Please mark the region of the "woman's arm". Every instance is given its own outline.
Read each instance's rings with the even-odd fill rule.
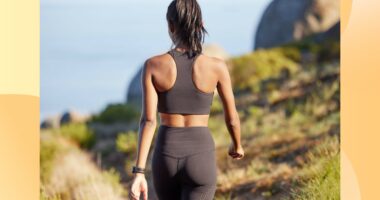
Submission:
[[[141,83],[143,96],[142,99],[142,110],[139,127],[138,147],[137,154],[136,166],[140,167],[145,168],[147,159],[155,130],[157,122],[156,118],[157,102],[157,94],[154,87],[153,82],[153,78],[152,69],[154,65],[151,59],[148,59],[144,64],[141,76]]]
[[[238,113],[236,109],[234,96],[232,88],[231,80],[227,65],[224,61],[219,61],[218,72],[218,79],[217,88],[218,92],[223,104],[224,112],[224,116],[226,125],[232,140],[233,146],[229,154],[235,158],[241,158],[244,156],[244,152],[242,149],[241,144],[240,121]]]
[[[141,82],[143,94],[142,103],[142,107],[143,107],[140,120],[138,143],[137,157],[135,166],[142,168],[145,168],[146,162],[156,126],[156,121],[157,98],[157,94],[153,85],[153,79],[152,68],[154,65],[151,59],[148,59],[144,64],[141,76]],[[130,189],[129,196],[131,200],[136,200],[140,199],[140,194],[143,193],[144,200],[148,200],[148,189],[147,182],[143,173],[135,173],[135,177]]]

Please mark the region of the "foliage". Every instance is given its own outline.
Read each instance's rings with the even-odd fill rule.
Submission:
[[[52,141],[46,141],[42,140],[40,143],[40,178],[42,182],[45,182],[50,176],[55,159],[57,155],[61,149],[57,143],[58,142]]]
[[[232,69],[231,73],[233,84],[236,88],[240,90],[249,89],[254,92],[258,92],[260,88],[259,87],[260,82],[271,77],[277,77],[281,75],[285,75],[289,73],[294,74],[298,70],[299,66],[296,61],[300,60],[300,52],[294,48],[288,47],[286,48],[276,48],[268,50],[261,49],[261,50],[238,57],[232,59],[231,61]]]
[[[121,184],[120,185],[121,180],[120,173],[113,168],[111,168],[111,169],[103,171],[102,173],[102,177],[103,175],[105,181],[109,183],[115,191],[116,193],[124,195],[126,194],[126,192]]]
[[[67,138],[72,141],[76,142],[80,147],[89,149],[90,148],[94,145],[95,141],[95,137],[93,131],[89,129],[85,123],[68,123],[70,124],[65,124],[61,126],[59,132],[62,136]]]
[[[110,124],[117,122],[131,122],[129,121],[135,122],[139,117],[140,112],[139,111],[136,107],[130,104],[118,103],[113,103],[115,104],[111,104],[107,105],[105,109],[103,110],[98,114],[93,116],[90,121],[95,122]]]
[[[316,162],[309,166],[307,170],[311,171],[312,178],[306,180],[301,183],[302,188],[299,190],[293,190],[292,195],[292,199],[301,200],[317,200],[321,199],[332,200],[336,200],[340,199],[340,157],[339,152],[335,151],[331,152],[328,148],[322,146],[317,149],[321,157],[317,159],[311,155],[313,161]]]
[[[215,114],[223,112],[223,105],[220,99],[221,98],[216,98],[214,97],[211,107],[210,112],[211,114]]]
[[[86,151],[79,148],[62,135],[49,133],[44,133],[41,139],[41,177],[40,200],[59,200],[82,199],[124,199],[126,193],[122,185],[120,184],[121,180],[120,175],[115,169],[105,170],[99,169],[92,161],[89,154]]]
[[[134,131],[129,131],[127,132],[118,134],[117,138],[116,139],[116,147],[118,151],[129,154],[135,152],[137,148],[138,137],[138,133]]]

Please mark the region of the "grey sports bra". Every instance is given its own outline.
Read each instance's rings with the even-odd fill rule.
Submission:
[[[164,113],[179,114],[209,114],[211,105],[213,100],[214,92],[208,93],[201,91],[196,87],[192,78],[193,68],[194,63],[196,59],[200,54],[196,54],[194,57],[189,57],[187,53],[178,51],[174,49],[172,49],[167,53],[171,55],[174,60],[176,65],[177,73],[176,79],[174,85],[168,90],[161,92],[157,91],[158,97],[158,112]]]

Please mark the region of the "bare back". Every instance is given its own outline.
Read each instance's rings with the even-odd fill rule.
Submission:
[[[221,67],[220,66],[223,62],[222,60],[202,54],[197,57],[198,58],[194,61],[192,75],[192,79],[196,88],[201,92],[206,93],[212,93],[216,89],[218,84]],[[170,90],[174,85],[177,78],[177,70],[176,63],[168,53],[161,55],[153,57],[152,59],[156,66],[152,70],[153,84],[157,91],[162,92]],[[176,114],[160,113],[160,118],[161,124],[169,126],[183,127],[192,126],[208,126],[208,121],[209,115],[180,114]]]

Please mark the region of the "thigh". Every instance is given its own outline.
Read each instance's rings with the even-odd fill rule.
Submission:
[[[184,185],[182,189],[182,200],[212,200],[214,196],[216,188],[216,184],[217,176],[216,167],[215,150],[211,150],[204,152],[200,153],[187,157],[185,163],[184,162],[183,181],[182,179]]]
[[[158,198],[161,200],[176,200],[180,199],[180,193],[181,191],[177,176],[177,164],[178,162],[176,158],[170,157],[163,154],[155,150],[152,159],[152,171],[153,185]]]

